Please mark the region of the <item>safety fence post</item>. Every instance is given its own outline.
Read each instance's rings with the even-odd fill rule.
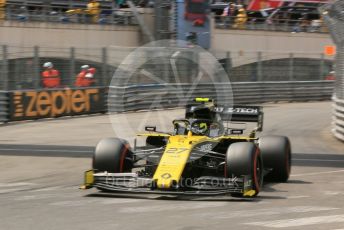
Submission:
[[[33,75],[34,87],[37,88],[35,89],[40,88],[40,76],[39,55],[39,48],[38,46],[34,46],[34,50],[33,65],[33,69],[34,77]]]
[[[2,79],[2,89],[4,90],[8,90],[8,57],[8,49],[7,45],[3,45],[2,47],[1,64],[1,75],[0,75]]]
[[[68,85],[73,85],[73,83],[75,76],[75,49],[76,48],[72,47],[70,49],[70,72],[68,81]]]
[[[294,55],[295,54],[291,53],[289,55],[289,81],[293,81],[294,79]]]
[[[257,53],[257,75],[258,81],[263,81],[264,79],[263,80],[262,67],[262,53],[261,51]]]
[[[230,79],[231,76],[230,71],[232,67],[231,53],[228,51],[226,53],[226,59],[225,66],[226,70],[225,68],[227,74]]]
[[[319,73],[319,80],[324,80],[324,76],[325,58],[323,53],[320,54],[320,58]]]
[[[104,86],[108,84],[108,82],[110,82],[108,75],[107,60],[108,59],[107,52],[107,48],[103,47],[101,50],[102,54],[102,65],[101,74],[101,78],[99,82],[99,85]]]

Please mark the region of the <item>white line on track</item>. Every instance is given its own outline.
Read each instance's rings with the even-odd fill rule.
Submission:
[[[280,208],[269,208],[250,210],[239,211],[225,212],[216,212],[212,213],[214,214],[213,218],[218,219],[239,218],[244,217],[246,218],[260,216],[266,216],[277,215],[295,213],[305,213],[318,212],[325,211],[338,210],[339,208],[328,207],[310,206],[296,206],[294,207],[286,207],[282,209]],[[210,213],[206,213],[204,217],[209,214]]]
[[[299,199],[304,198],[308,198],[311,196],[306,196],[301,195],[297,196],[287,196],[287,199]]]
[[[257,222],[245,223],[246,225],[250,225],[266,227],[275,228],[298,227],[303,226],[321,224],[326,224],[339,223],[344,222],[344,215],[333,215],[329,216],[324,216],[310,217],[291,219],[278,220],[270,221],[265,221]]]
[[[0,189],[0,194],[11,193],[15,192],[26,191],[26,189],[25,189],[21,187],[22,188],[18,188],[4,189]]]
[[[306,161],[321,162],[344,162],[344,160],[340,160],[324,159],[307,159],[298,158],[294,159],[291,160],[295,161]]]
[[[0,147],[0,151],[22,151],[39,152],[93,152],[91,151],[83,150],[79,150],[63,149],[54,150],[50,149],[1,149]]]
[[[118,204],[120,205],[132,203],[142,202],[141,200],[129,199],[112,199],[108,200],[90,199],[92,200],[86,199],[82,199],[84,200],[70,200],[60,201],[51,203],[49,204],[54,206],[73,207],[90,205],[113,205]]]
[[[61,186],[51,186],[53,187],[48,187],[35,189],[29,192],[44,192],[49,191],[60,190],[65,189]]]
[[[326,195],[333,196],[339,196],[337,195],[343,196],[344,194],[344,192],[342,191],[324,191],[325,196]]]
[[[19,196],[14,199],[16,201],[25,201],[34,200],[47,199],[56,198],[57,195],[55,194],[40,194],[38,195],[29,195]]]
[[[208,202],[210,203],[196,203],[180,204],[156,205],[137,207],[127,207],[120,209],[119,210],[120,213],[137,213],[158,212],[163,212],[179,210],[179,211],[196,210],[210,208],[215,208],[225,206],[229,204],[225,202],[217,203],[219,202],[215,203]]]
[[[317,172],[313,173],[295,174],[292,174],[291,177],[294,177],[307,176],[317,175],[326,174],[339,173],[344,172],[344,170],[336,170],[334,171]]]
[[[31,186],[36,185],[35,183],[19,182],[16,182],[12,183],[0,183],[0,188],[9,187],[18,187],[27,186]]]

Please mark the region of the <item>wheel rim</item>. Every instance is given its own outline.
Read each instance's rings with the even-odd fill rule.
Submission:
[[[258,149],[257,149],[254,157],[253,174],[254,175],[253,182],[253,187],[256,191],[256,194],[258,194],[260,190],[262,179],[262,164],[260,156],[260,153]]]
[[[290,151],[290,147],[288,147],[286,151],[286,161],[285,159],[286,163],[285,161],[287,176],[289,177],[291,169],[291,160]]]
[[[261,160],[257,155],[258,160],[257,158],[256,170],[255,168],[256,172],[257,180],[259,188],[261,186],[262,178],[262,167]],[[260,191],[260,188],[259,189]]]

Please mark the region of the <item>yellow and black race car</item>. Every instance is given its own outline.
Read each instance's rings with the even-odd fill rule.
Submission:
[[[254,197],[260,192],[264,180],[279,182],[286,182],[289,178],[291,166],[291,146],[288,138],[283,136],[274,136],[256,137],[256,132],[262,131],[263,123],[263,115],[262,108],[257,106],[241,106],[225,107],[215,104],[211,99],[203,98],[197,98],[191,103],[186,106],[185,118],[173,120],[174,129],[173,133],[165,133],[157,132],[155,127],[145,127],[146,133],[138,135],[146,137],[146,146],[131,148],[126,140],[115,138],[107,138],[102,140],[97,144],[93,157],[93,169],[85,172],[85,184],[81,187],[85,189],[94,187],[103,191],[111,192],[167,194],[178,195],[220,195],[229,194],[236,197]],[[244,134],[245,128],[237,125],[252,123],[258,124],[248,134]]]

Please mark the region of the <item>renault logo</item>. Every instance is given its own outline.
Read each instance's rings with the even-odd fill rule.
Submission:
[[[168,179],[171,178],[171,174],[167,173],[165,173],[162,175],[160,176],[164,179]]]

